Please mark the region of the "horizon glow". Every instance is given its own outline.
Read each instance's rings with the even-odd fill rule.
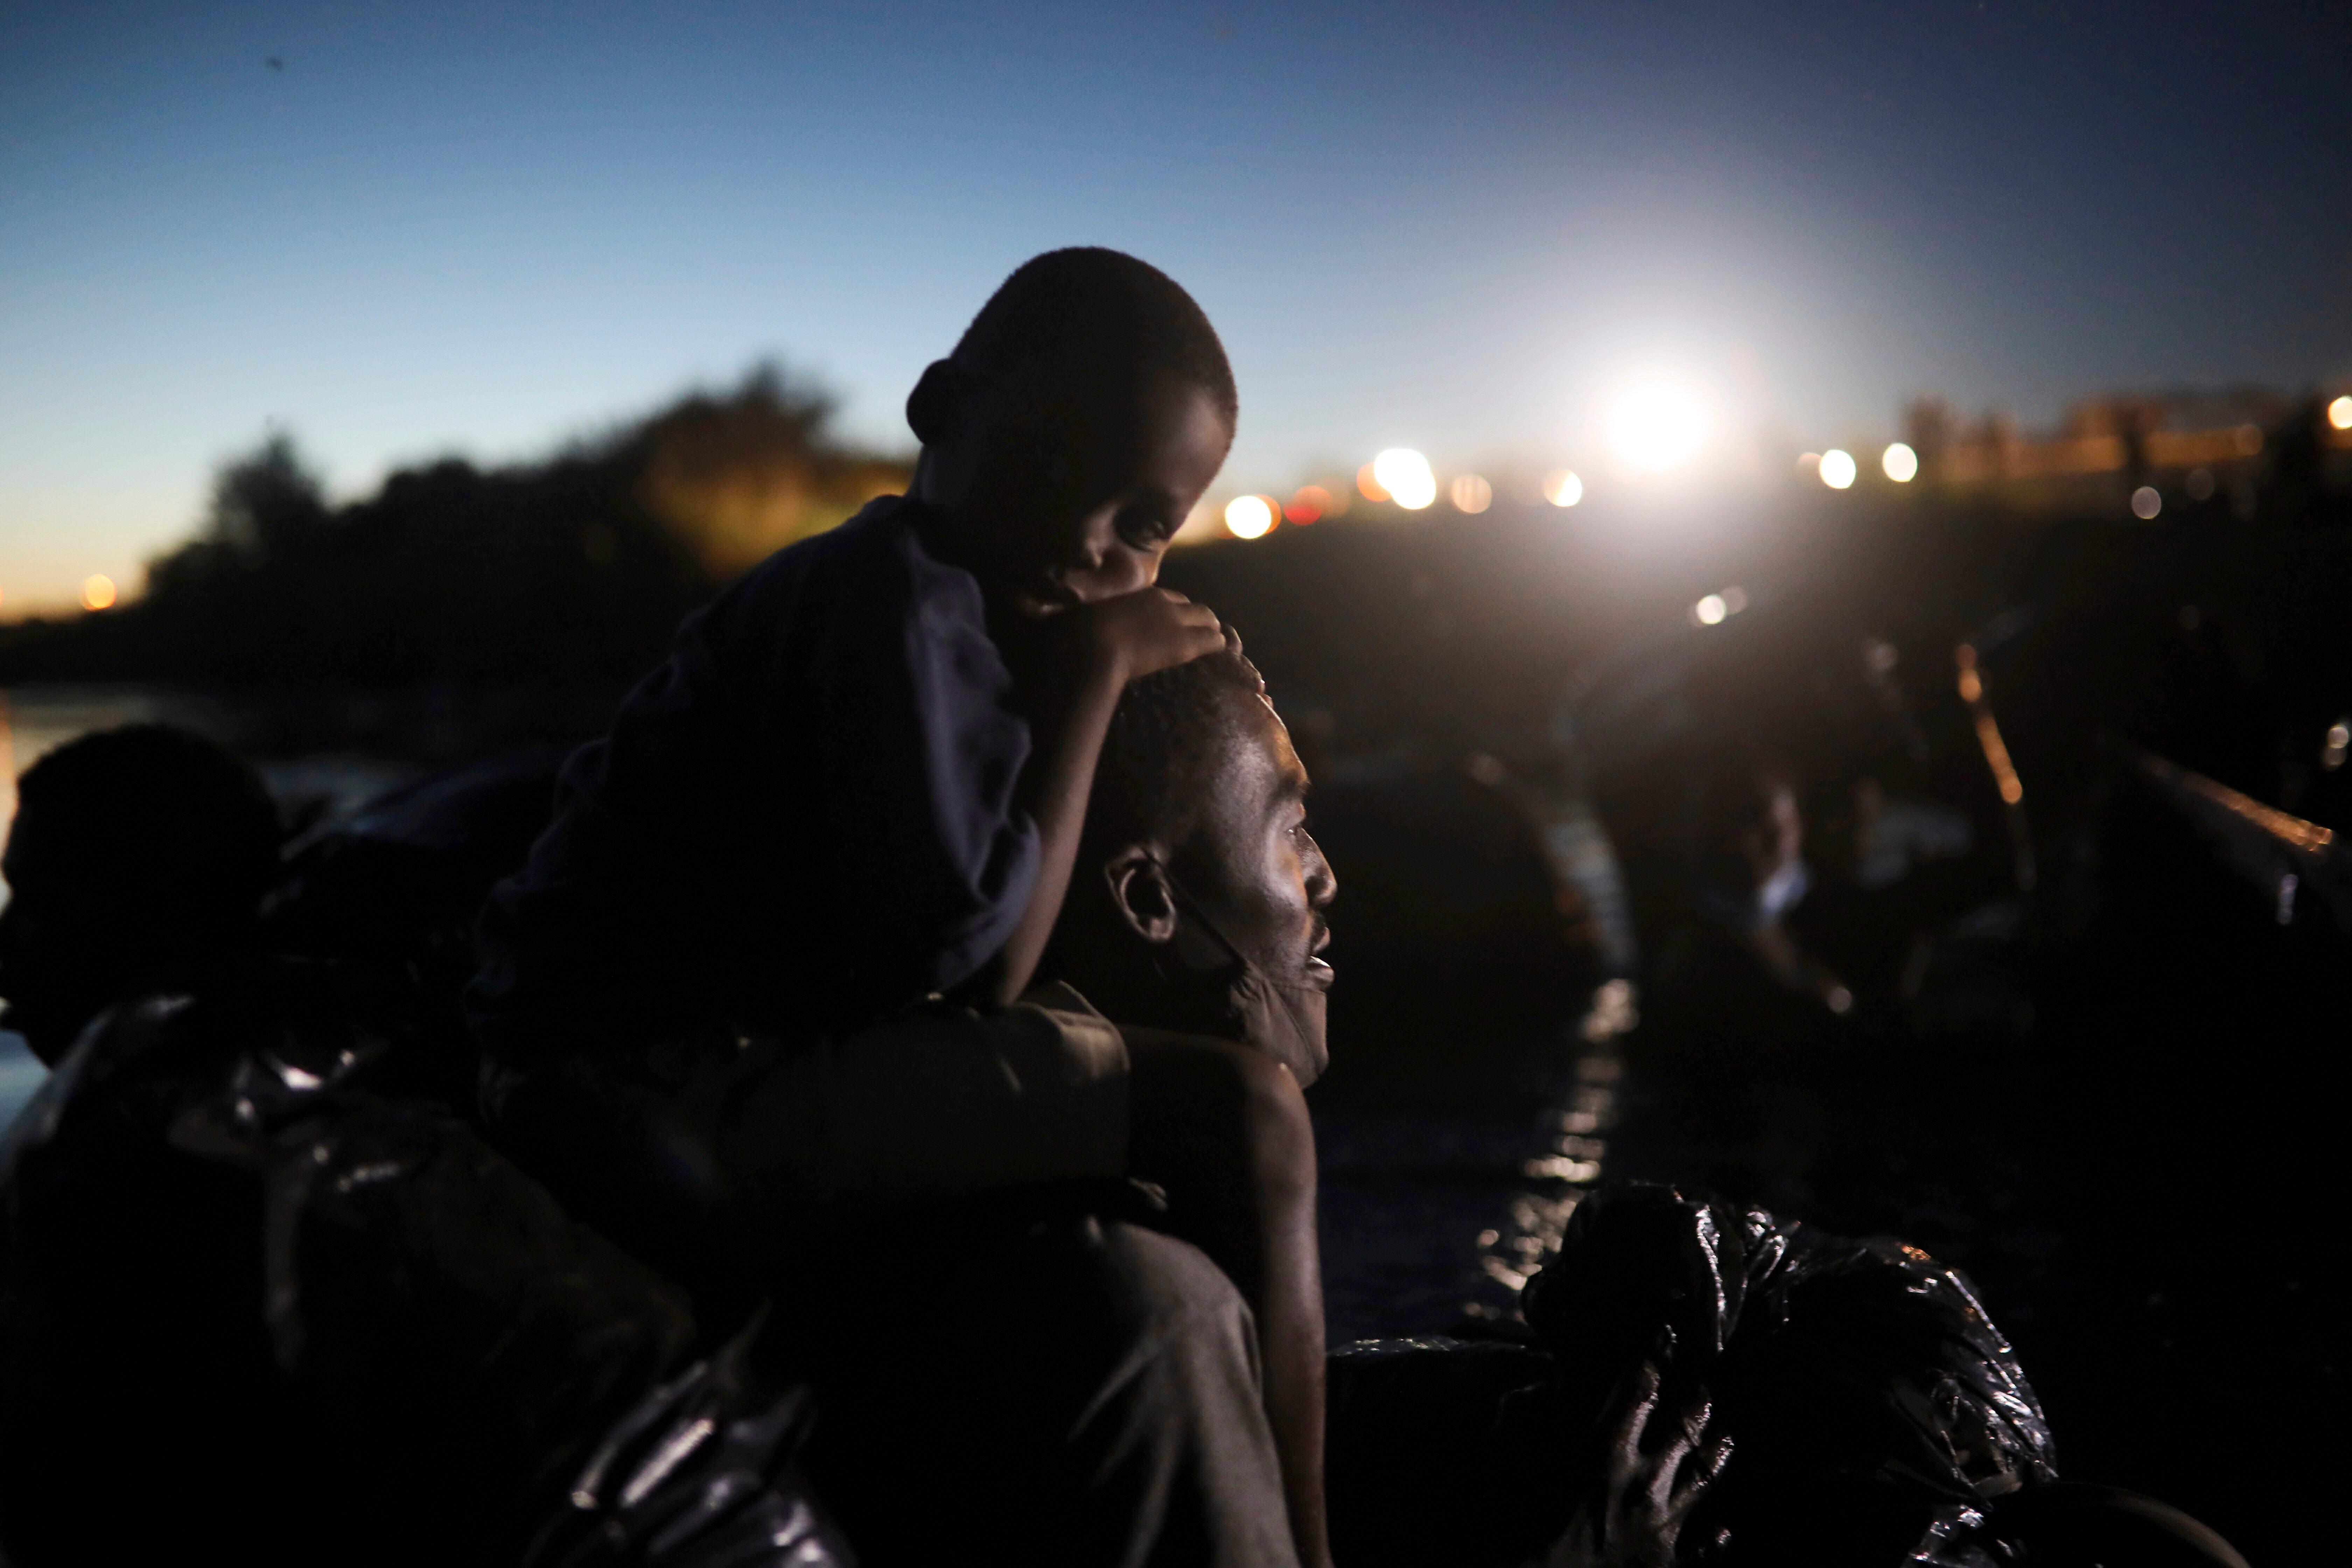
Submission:
[[[2126,26],[2101,6],[2051,22],[1994,11],[1894,16],[1855,3],[1814,14],[1496,13],[1472,27],[1448,8],[1392,3],[1234,16],[1046,5],[789,7],[728,0],[687,9],[532,12],[424,0],[382,8],[240,0],[203,6],[94,3],[0,11],[0,607],[65,609],[93,574],[135,595],[143,561],[187,535],[216,464],[288,429],[342,500],[372,491],[393,468],[452,453],[491,463],[534,458],[774,356],[835,391],[849,440],[904,451],[903,397],[1014,264],[1058,244],[1109,243],[1157,263],[1198,297],[1226,342],[1242,391],[1242,421],[1221,490],[1276,493],[1402,439],[1452,473],[1594,469],[1609,450],[1602,401],[1627,366],[1664,359],[1720,396],[1715,437],[1776,448],[1895,431],[1903,399],[1921,390],[2046,426],[2070,399],[2116,387],[2352,381],[2352,300],[2307,258],[2352,245],[2352,160],[2311,158],[2337,132],[2331,64],[2352,50],[2352,21],[2230,14]]]

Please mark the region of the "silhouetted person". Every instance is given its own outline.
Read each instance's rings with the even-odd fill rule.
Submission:
[[[259,1311],[259,1238],[240,1182],[221,1173],[192,1170],[163,1146],[156,1123],[181,1103],[188,1075],[204,1071],[202,1052],[133,1059],[103,1049],[93,1019],[151,996],[180,1008],[194,993],[245,988],[263,892],[277,866],[278,823],[271,800],[248,765],[206,740],[164,725],[141,725],[85,736],[40,759],[23,777],[4,863],[12,895],[0,922],[0,984],[10,1025],[54,1070],[11,1131],[0,1173],[5,1226],[0,1232],[0,1525],[12,1558],[68,1562],[77,1542],[105,1541],[115,1521],[159,1545],[173,1526],[200,1535],[240,1510],[194,1463],[121,1469],[129,1453],[264,1452],[289,1412],[248,1374],[268,1358]],[[79,1103],[68,1149],[45,1159],[69,1106]],[[122,1067],[138,1069],[139,1091],[116,1093]]]
[[[9,886],[9,901],[0,916],[0,994],[9,1004],[1,1023],[21,1034],[42,1061],[55,1068],[84,1026],[106,1006],[127,997],[191,990],[252,959],[261,898],[278,874],[279,827],[274,802],[248,763],[189,731],[142,723],[82,737],[41,758],[18,780],[18,809],[0,866]]]
[[[278,865],[275,809],[248,766],[199,736],[145,725],[75,741],[28,772],[5,861],[16,895],[0,927],[10,1018],[55,1067],[0,1152],[0,1549],[20,1568],[192,1555],[256,1563],[512,1563],[544,1529],[630,1543],[630,1561],[666,1561],[646,1541],[659,1532],[747,1565],[836,1562],[774,1447],[803,1426],[789,1388],[688,1365],[696,1328],[682,1292],[588,1229],[442,1107],[398,1092],[446,1076],[405,1070],[413,1007],[378,1017],[328,963],[280,963],[260,951],[257,910]],[[730,1490],[681,1534],[677,1506],[722,1479]],[[644,1447],[675,1439],[667,1479],[648,1473]],[[406,890],[385,860],[378,900],[397,910]],[[612,1462],[582,1468],[610,1437]]]
[[[1115,251],[1066,250],[1017,269],[908,398],[908,421],[924,445],[910,495],[880,500],[837,531],[782,551],[682,628],[673,657],[626,700],[607,736],[568,763],[553,825],[484,918],[490,958],[473,993],[503,1136],[586,1213],[703,1286],[758,1294],[815,1243],[907,1213],[1041,1182],[1123,1179],[1164,1135],[1219,1156],[1166,1174],[1177,1207],[1232,1210],[1198,1233],[1255,1310],[1270,1417],[1301,1557],[1319,1564],[1320,1310],[1311,1216],[1311,1151],[1295,1078],[1262,1054],[1181,1045],[1225,1090],[1134,1066],[1119,1033],[1070,997],[1025,994],[1069,886],[1098,754],[1123,689],[1226,646],[1214,615],[1152,586],[1161,553],[1224,459],[1236,412],[1230,367],[1199,306],[1160,273]]]

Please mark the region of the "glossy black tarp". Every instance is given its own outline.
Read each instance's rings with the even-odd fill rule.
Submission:
[[[2055,1479],[2054,1444],[2022,1367],[1963,1277],[1913,1247],[1884,1239],[1855,1241],[1660,1184],[1619,1182],[1586,1198],[1570,1221],[1559,1257],[1529,1285],[1526,1310],[1534,1342],[1385,1342],[1341,1350],[1332,1359],[1330,1475],[1336,1553],[1350,1563],[1521,1563],[1563,1529],[1596,1462],[1612,1402],[1643,1360],[1662,1366],[1665,1409],[1704,1395],[1735,1446],[1731,1460],[1684,1529],[1681,1561],[1725,1564],[1804,1563],[1967,1568],[2017,1560],[1989,1523],[1992,1500]]]
[[[16,1127],[5,1163],[5,1263],[0,1275],[0,1527],[17,1568],[224,1543],[247,1562],[515,1562],[532,1545],[546,1563],[822,1564],[845,1561],[788,1468],[813,1414],[803,1390],[757,1387],[740,1373],[743,1352],[696,1362],[697,1324],[681,1291],[566,1215],[551,1195],[441,1109],[368,1093],[371,1068],[391,1052],[339,1007],[318,1021],[289,1011],[281,975],[240,995],[159,999],[118,1011],[92,1027]]]

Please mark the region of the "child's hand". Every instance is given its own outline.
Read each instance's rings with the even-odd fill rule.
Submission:
[[[1226,648],[1228,637],[1214,612],[1171,589],[1152,587],[1082,605],[1070,613],[1083,625],[1091,656],[1122,684]]]

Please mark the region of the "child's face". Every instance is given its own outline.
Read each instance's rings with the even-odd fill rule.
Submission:
[[[948,519],[955,554],[981,578],[983,587],[1021,613],[1040,616],[1150,586],[1168,543],[1220,469],[1233,433],[1209,392],[1179,374],[1156,371],[1121,384],[1020,389],[965,380],[927,445],[918,495]]]

